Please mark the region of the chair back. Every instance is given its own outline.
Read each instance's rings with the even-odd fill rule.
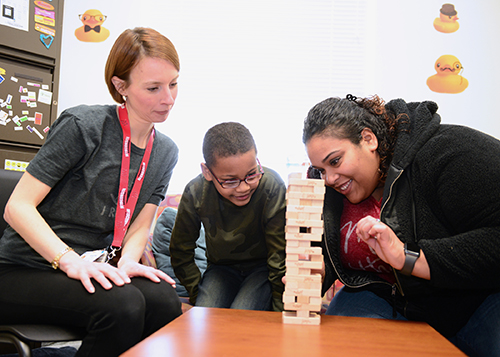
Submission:
[[[1,212],[0,221],[0,238],[3,234],[3,232],[7,226],[7,224],[3,218],[5,207],[10,196],[18,182],[23,174],[23,172],[17,171],[0,169],[0,214]]]

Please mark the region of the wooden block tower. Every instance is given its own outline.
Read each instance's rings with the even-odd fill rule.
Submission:
[[[285,229],[286,247],[286,283],[283,298],[284,305],[283,320],[284,324],[305,324],[316,325],[320,323],[321,297],[321,274],[311,274],[311,269],[322,269],[322,247],[312,247],[310,242],[321,241],[323,232],[323,223],[322,216],[325,188],[323,179],[303,179],[301,173],[294,173],[289,175],[289,183],[287,191],[286,225]]]

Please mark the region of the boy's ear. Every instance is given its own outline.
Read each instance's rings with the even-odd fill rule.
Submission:
[[[201,163],[201,167],[202,173],[204,177],[207,181],[212,181],[213,178],[208,168],[205,163]]]

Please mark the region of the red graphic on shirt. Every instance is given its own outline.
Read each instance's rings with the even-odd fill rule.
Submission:
[[[378,218],[380,215],[380,203],[371,196],[369,198],[357,204],[352,204],[346,199],[344,199],[344,206],[341,221],[341,261],[344,266],[354,270],[359,270],[375,272],[385,279],[391,281],[393,276],[392,268],[378,257],[374,250],[370,247],[356,235],[356,229],[358,221],[368,215]]]

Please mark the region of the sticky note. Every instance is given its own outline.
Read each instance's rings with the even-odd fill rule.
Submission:
[[[37,129],[33,127],[32,129],[33,131],[31,132],[34,132],[39,138],[43,140],[44,138],[44,137]]]
[[[42,89],[39,90],[38,100],[39,102],[50,105],[52,100],[52,92],[47,91]]]
[[[43,114],[39,112],[35,112],[35,116],[34,121],[35,125],[41,125],[42,123]]]
[[[9,159],[5,159],[4,168],[4,169],[8,170],[19,171],[25,171],[27,167],[29,164],[29,162],[19,161]]]
[[[21,124],[17,115],[16,116],[12,118],[12,120],[17,126],[21,126]]]

